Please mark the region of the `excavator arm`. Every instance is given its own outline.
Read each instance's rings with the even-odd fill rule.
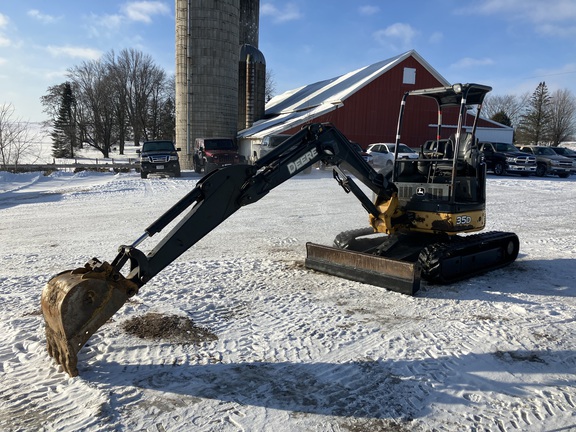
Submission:
[[[274,188],[320,161],[334,165],[334,177],[346,192],[352,192],[360,201],[369,214],[378,219],[379,210],[353,180],[338,167],[341,163],[384,201],[389,199],[395,187],[388,182],[384,176],[373,169],[334,126],[326,124],[313,124],[306,127],[252,165],[234,165],[216,170],[201,179],[195,188],[146,229],[144,234],[133,245],[120,247],[119,254],[111,265],[119,271],[129,259],[131,266],[130,272],[127,278],[139,286],[144,284],[243,206],[254,203],[264,197]],[[145,255],[136,248],[143,240],[161,231],[190,207],[189,211],[149,254]]]
[[[41,305],[46,324],[47,350],[71,377],[77,375],[77,353],[92,335],[141,287],[240,208],[259,200],[277,186],[320,161],[334,165],[334,177],[346,192],[353,192],[370,215],[377,220],[380,215],[379,210],[353,180],[339,168],[341,164],[376,194],[380,201],[390,199],[395,192],[395,186],[368,164],[344,136],[334,126],[327,124],[310,124],[252,165],[235,165],[216,170],[202,178],[193,189],[158,219],[132,244],[121,246],[115,259],[110,263],[92,259],[82,268],[62,272],[50,280],[42,292]],[[167,235],[160,240],[151,252],[146,254],[137,247],[146,239],[160,232],[179,217],[180,219]],[[129,272],[125,277],[121,271],[129,262]]]

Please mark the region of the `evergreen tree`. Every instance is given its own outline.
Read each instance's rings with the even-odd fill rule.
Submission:
[[[54,121],[53,130],[51,134],[53,143],[52,146],[52,155],[57,158],[74,157],[74,150],[77,145],[77,140],[76,127],[73,113],[74,111],[75,100],[70,83],[67,82],[62,85],[62,92],[57,117]]]
[[[498,112],[494,114],[490,119],[506,126],[512,127],[512,123],[511,120],[507,114],[503,111],[498,111]]]
[[[551,137],[551,120],[550,97],[545,82],[540,82],[530,99],[526,113],[521,117],[517,132],[518,141],[528,144],[536,144],[549,142]]]

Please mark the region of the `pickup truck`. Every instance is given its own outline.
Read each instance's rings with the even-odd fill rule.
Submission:
[[[537,164],[536,157],[528,154],[519,150],[513,144],[498,142],[479,142],[479,150],[483,152],[488,170],[492,170],[495,175],[512,174],[519,174],[523,176],[528,176],[536,173],[537,169]]]
[[[572,167],[572,159],[558,155],[553,149],[547,146],[527,145],[518,145],[517,148],[521,151],[534,155],[537,160],[536,176],[542,177],[546,175],[557,175],[562,178],[566,178],[570,176]]]

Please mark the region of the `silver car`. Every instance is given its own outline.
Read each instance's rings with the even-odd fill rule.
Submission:
[[[373,162],[374,166],[381,167],[391,166],[394,160],[395,144],[391,143],[375,143],[368,146],[367,152],[373,156]],[[418,159],[418,153],[413,150],[404,144],[400,143],[398,150],[398,159]]]

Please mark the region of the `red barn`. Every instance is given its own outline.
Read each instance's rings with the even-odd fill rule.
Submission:
[[[296,132],[305,124],[313,122],[331,122],[351,140],[357,142],[363,147],[376,142],[394,142],[401,99],[404,93],[411,90],[451,85],[415,51],[411,50],[400,55],[348,73],[341,76],[312,84],[286,92],[273,98],[266,104],[265,117],[250,128],[240,131],[238,137],[242,152],[247,156],[260,153],[256,150],[263,137],[272,134],[291,134]],[[427,140],[435,138],[437,118],[437,108],[434,101],[424,98],[412,98],[407,105],[402,131],[401,141],[416,149]],[[512,142],[512,128],[481,118],[477,132],[478,137],[482,140]],[[453,119],[450,112],[445,111],[443,117],[445,136],[450,135],[451,123],[455,128],[456,108]]]

